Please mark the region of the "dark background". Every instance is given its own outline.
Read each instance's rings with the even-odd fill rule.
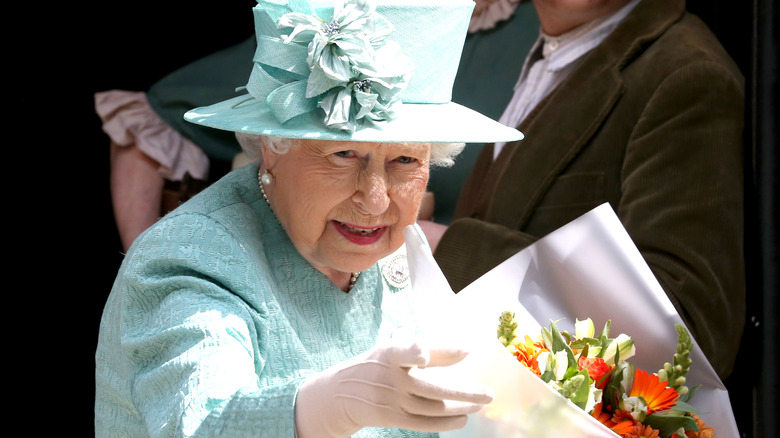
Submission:
[[[114,88],[144,91],[162,76],[193,60],[248,38],[253,32],[250,0],[177,2],[141,0],[130,2],[46,5],[29,3],[7,9],[8,29],[18,22],[21,30],[4,30],[6,54],[6,89],[12,97],[4,117],[7,149],[11,158],[6,160],[6,217],[22,228],[6,227],[13,247],[6,294],[12,297],[6,329],[13,339],[8,345],[12,373],[7,377],[18,391],[22,413],[33,417],[25,421],[27,430],[71,431],[81,435],[93,435],[94,357],[99,316],[123,255],[113,219],[108,188],[108,141],[93,110],[93,93]],[[777,344],[779,332],[775,317],[778,310],[777,169],[780,162],[777,129],[777,52],[775,0],[688,0],[688,7],[710,26],[746,75],[746,258],[748,274],[748,323],[735,374],[727,380],[742,437],[775,436],[778,409]]]

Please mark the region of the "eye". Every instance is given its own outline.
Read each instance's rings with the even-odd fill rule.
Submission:
[[[355,151],[351,150],[343,150],[341,151],[335,152],[334,155],[341,158],[351,158],[355,156],[356,155]]]
[[[401,156],[397,158],[396,157],[396,161],[403,164],[406,164],[414,162],[416,159],[412,157],[406,156]]]

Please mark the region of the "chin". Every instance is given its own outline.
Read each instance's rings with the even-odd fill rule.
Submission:
[[[373,251],[366,253],[345,252],[335,257],[336,261],[340,262],[338,269],[344,272],[360,272],[368,269],[375,265],[378,261],[394,252],[395,250],[386,249],[381,251]]]
[[[360,272],[368,269],[375,265],[379,261],[387,255],[370,255],[372,256],[355,257],[353,263],[349,263],[350,269],[348,269],[348,272]]]

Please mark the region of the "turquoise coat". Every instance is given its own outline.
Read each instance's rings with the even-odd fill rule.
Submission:
[[[403,248],[362,273],[352,291],[344,293],[299,255],[261,195],[257,183],[257,166],[250,165],[232,172],[164,218],[138,238],[126,255],[104,310],[96,355],[96,437],[175,437],[194,436],[255,437],[294,437],[294,401],[299,386],[307,376],[365,351],[391,335],[396,326],[415,327],[414,302],[408,283],[390,282],[382,272],[392,258],[406,266]],[[355,437],[418,437],[435,435],[377,428],[361,430]]]

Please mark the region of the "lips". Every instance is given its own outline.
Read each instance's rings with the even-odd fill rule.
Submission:
[[[336,221],[332,221],[337,231],[348,240],[354,243],[362,245],[367,245],[378,241],[383,235],[387,229],[387,226],[373,227],[364,227],[353,224],[348,224]]]

